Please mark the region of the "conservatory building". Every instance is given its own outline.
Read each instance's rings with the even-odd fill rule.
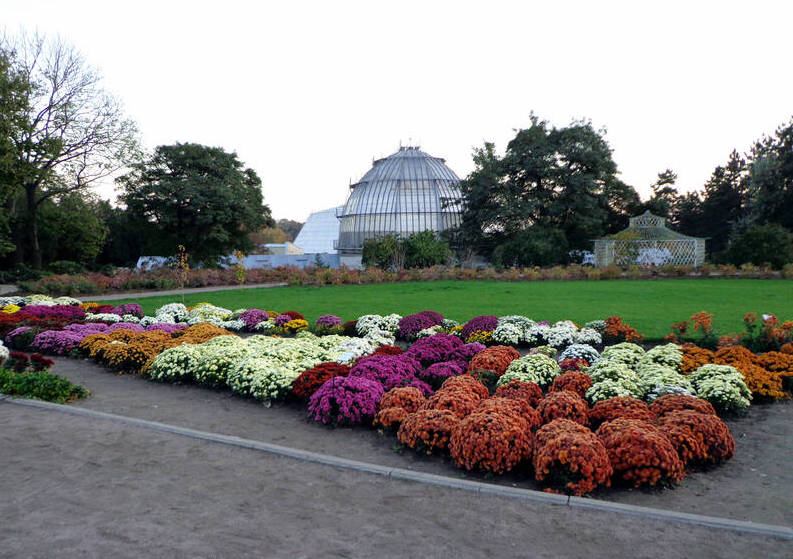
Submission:
[[[404,236],[428,230],[439,232],[460,225],[461,198],[459,187],[459,178],[445,163],[444,159],[434,157],[422,151],[417,147],[401,147],[399,151],[385,158],[376,160],[372,168],[356,183],[350,186],[351,192],[345,204],[337,213],[339,220],[339,234],[335,246],[340,256],[341,264],[351,267],[360,267],[363,242],[368,239],[388,235]]]

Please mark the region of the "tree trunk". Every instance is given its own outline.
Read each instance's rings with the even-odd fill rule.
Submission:
[[[37,205],[35,197],[36,189],[36,185],[26,185],[27,220],[26,225],[27,238],[26,257],[30,266],[36,269],[42,269],[42,258],[39,243],[38,235],[37,212]]]

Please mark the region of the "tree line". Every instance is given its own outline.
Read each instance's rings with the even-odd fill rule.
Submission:
[[[58,39],[23,34],[0,39],[0,269],[68,271],[111,265],[131,266],[140,255],[173,255],[178,245],[186,246],[193,262],[209,265],[236,251],[249,252],[255,244],[293,240],[301,224],[290,220],[274,221],[263,199],[261,179],[232,152],[189,142],[158,146],[148,154],[141,149],[135,122],[125,115],[119,100],[102,88],[101,77],[73,47]],[[793,260],[790,235],[793,230],[793,120],[753,143],[745,153],[731,152],[724,165],[717,166],[701,190],[681,194],[673,170],[660,172],[649,199],[643,202],[634,188],[621,180],[604,132],[581,120],[558,128],[532,114],[529,127],[517,131],[501,156],[491,142],[473,151],[474,171],[459,184],[464,200],[460,226],[439,239],[432,234],[371,242],[363,255],[367,261],[386,267],[427,265],[451,260],[450,246],[462,261],[476,253],[499,266],[542,266],[570,262],[577,251],[592,249],[592,240],[627,227],[629,217],[647,210],[667,218],[671,227],[688,235],[708,238],[709,258],[716,262],[771,264],[777,268]],[[118,206],[97,197],[92,187],[113,180],[118,188]]]

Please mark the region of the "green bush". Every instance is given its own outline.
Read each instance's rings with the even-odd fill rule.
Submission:
[[[568,250],[568,243],[563,231],[553,228],[532,227],[528,230],[522,232],[511,239],[499,244],[495,249],[492,256],[493,264],[499,267],[524,266],[548,266],[563,263],[567,260]]]
[[[372,266],[387,270],[426,268],[438,265],[444,265],[448,263],[452,255],[448,242],[439,238],[435,232],[431,231],[418,232],[403,238],[393,235],[388,235],[366,240],[363,245],[362,261],[365,266]]]
[[[38,399],[50,402],[64,403],[88,396],[89,392],[85,388],[73,384],[66,379],[57,375],[43,371],[37,372],[26,372],[20,373],[0,368],[0,392],[14,396]]]
[[[748,263],[757,264],[768,264],[775,269],[781,269],[787,264],[793,261],[793,235],[781,225],[771,223],[749,227],[743,233],[732,236],[727,251],[727,260],[737,266]]]
[[[79,274],[84,272],[85,268],[80,264],[76,262],[67,260],[62,260],[60,261],[54,261],[47,265],[47,269],[54,274]]]

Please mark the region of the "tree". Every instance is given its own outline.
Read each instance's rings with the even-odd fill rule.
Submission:
[[[293,242],[304,224],[300,222],[288,219],[279,219],[276,223],[277,227],[286,233],[288,241]]]
[[[93,264],[103,247],[108,231],[99,209],[100,202],[96,197],[79,192],[72,192],[55,199],[49,199],[39,207],[41,228],[40,235],[40,244],[44,262],[61,261],[71,261],[86,265]]]
[[[16,169],[17,163],[14,139],[20,136],[24,127],[29,85],[19,71],[15,53],[0,45],[0,208],[4,208],[0,213],[0,257],[14,250],[15,246],[10,237],[10,219],[14,212],[13,195],[16,189]]]
[[[88,66],[78,51],[58,38],[48,40],[40,36],[22,35],[15,40],[0,39],[0,49],[13,63],[6,71],[24,81],[26,88],[21,126],[12,132],[13,167],[9,181],[24,192],[25,221],[24,242],[18,247],[18,258],[40,269],[42,262],[38,228],[38,210],[45,201],[69,193],[86,189],[112,174],[134,158],[137,153],[136,128],[133,122],[124,118],[120,102],[101,88],[101,78],[97,71]]]
[[[726,247],[729,238],[738,223],[744,219],[748,200],[747,185],[748,170],[746,160],[733,149],[726,166],[717,166],[705,185],[700,208],[698,235],[709,237],[709,248],[712,255],[722,252]],[[681,228],[686,234],[693,234],[688,230]]]
[[[751,226],[744,231],[736,234],[731,237],[727,253],[728,260],[735,265],[740,265],[745,263],[762,264],[768,264],[777,270],[793,260],[793,235],[786,229],[779,224],[767,223],[765,224]]]
[[[488,143],[474,153],[475,170],[460,183],[465,202],[457,243],[473,246],[491,257],[499,246],[522,248],[519,252],[525,255],[536,254],[541,241],[532,249],[527,237],[535,234],[545,239],[564,238],[569,249],[590,249],[592,240],[613,228],[624,225],[632,209],[638,206],[639,198],[634,190],[619,180],[609,145],[603,137],[603,131],[596,131],[589,122],[574,122],[566,128],[554,128],[532,115],[530,128],[519,130],[507,147],[505,155],[501,158],[496,155],[493,144]],[[553,260],[564,261],[567,257],[556,251]],[[543,255],[536,263],[547,262],[547,252],[543,250]],[[506,247],[498,253],[505,254]]]
[[[153,255],[172,255],[180,244],[185,246],[193,261],[211,265],[236,250],[247,252],[253,247],[248,234],[273,224],[269,208],[263,204],[261,181],[255,171],[244,166],[235,153],[229,153],[218,147],[209,147],[192,143],[177,144],[169,146],[159,146],[146,161],[131,165],[132,171],[118,179],[122,191],[120,199],[132,217],[147,225],[153,235],[146,247]]]
[[[793,230],[793,120],[777,129],[773,136],[767,136],[756,142],[750,151],[748,159],[749,175],[747,182],[748,198],[746,217],[746,224],[763,223],[777,223],[789,230]]]
[[[677,180],[677,174],[670,169],[668,169],[658,174],[657,180],[651,187],[652,191],[652,195],[645,207],[652,213],[658,216],[666,218],[672,218],[675,205],[678,199],[678,194],[677,190],[674,186]]]

